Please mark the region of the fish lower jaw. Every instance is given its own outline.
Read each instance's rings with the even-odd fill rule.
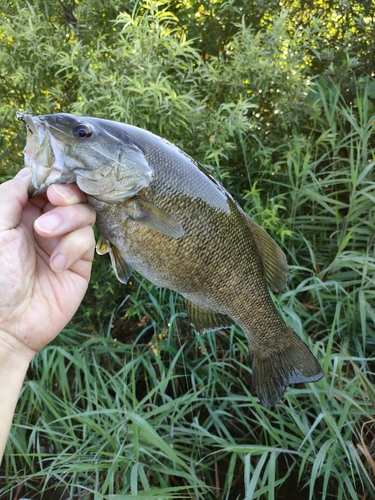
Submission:
[[[53,184],[73,183],[76,180],[74,175],[72,176],[64,176],[62,172],[63,168],[61,164],[55,162],[51,167],[46,167],[42,165],[38,164],[34,162],[27,164],[25,159],[25,166],[31,167],[32,171],[32,179],[31,184],[29,188],[29,197],[36,196],[45,193],[48,187]]]

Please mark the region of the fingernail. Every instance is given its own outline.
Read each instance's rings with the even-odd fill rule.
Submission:
[[[35,224],[38,229],[46,233],[50,233],[57,229],[60,226],[61,222],[60,218],[57,215],[53,214],[46,214],[36,219]]]
[[[55,272],[60,272],[64,271],[66,267],[68,262],[66,257],[64,255],[60,254],[59,254],[55,257],[54,257],[50,264],[51,269]]]
[[[28,168],[24,168],[17,173],[15,177],[16,179],[23,178],[27,177],[28,176],[32,174],[31,168],[27,167]]]
[[[69,199],[73,194],[73,190],[69,187],[67,185],[63,185],[54,184],[52,187],[58,195],[62,196],[65,199]]]

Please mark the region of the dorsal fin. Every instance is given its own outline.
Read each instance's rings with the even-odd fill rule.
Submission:
[[[259,226],[247,215],[246,219],[259,252],[262,261],[264,277],[270,289],[275,292],[279,292],[284,289],[287,283],[288,267],[287,260],[285,254],[272,238],[263,228]]]
[[[185,298],[186,311],[190,321],[198,332],[202,334],[208,331],[214,331],[222,328],[226,328],[231,326],[235,323],[226,315],[203,307]]]

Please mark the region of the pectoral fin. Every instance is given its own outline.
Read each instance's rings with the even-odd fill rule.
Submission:
[[[143,199],[137,197],[127,202],[126,207],[129,218],[148,228],[176,239],[180,238],[185,233],[180,223],[177,221],[164,210],[149,202]]]
[[[209,309],[204,308],[189,300],[185,298],[186,311],[190,321],[198,332],[202,334],[208,331],[214,331],[223,328],[231,327],[234,323],[229,317],[224,314],[219,313]]]
[[[96,251],[99,255],[103,255],[109,253],[110,255],[112,266],[115,272],[117,279],[122,283],[126,284],[128,280],[132,273],[132,269],[130,265],[124,260],[119,251],[116,247],[112,245],[109,241],[104,239],[103,236],[100,236],[97,242],[96,247]]]
[[[275,292],[279,292],[285,288],[287,281],[287,276],[289,271],[286,257],[284,253],[281,249],[266,231],[255,223],[250,217],[247,217],[247,223],[258,249],[262,261],[264,277],[270,289]]]

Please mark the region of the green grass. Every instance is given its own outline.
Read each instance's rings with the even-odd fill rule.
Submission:
[[[338,498],[357,498],[355,493],[370,488],[371,471],[364,451],[371,453],[371,423],[374,419],[375,391],[370,382],[370,365],[375,359],[350,356],[335,349],[328,350],[329,343],[318,342],[310,346],[324,365],[326,377],[317,384],[288,389],[284,402],[272,410],[263,409],[249,391],[250,377],[245,340],[240,332],[229,331],[223,339],[221,335],[186,339],[180,348],[178,333],[173,327],[160,342],[154,339],[146,344],[127,345],[105,337],[87,335],[77,339],[75,330],[66,330],[57,346],[47,347],[38,357],[24,386],[5,461],[5,473],[9,485],[3,488],[3,494],[25,481],[29,491],[40,491],[67,483],[68,494],[92,498],[132,498],[137,495],[143,498],[259,498],[276,499],[278,488],[294,472],[298,473],[300,488],[306,487],[310,498],[327,498],[336,494]]]

